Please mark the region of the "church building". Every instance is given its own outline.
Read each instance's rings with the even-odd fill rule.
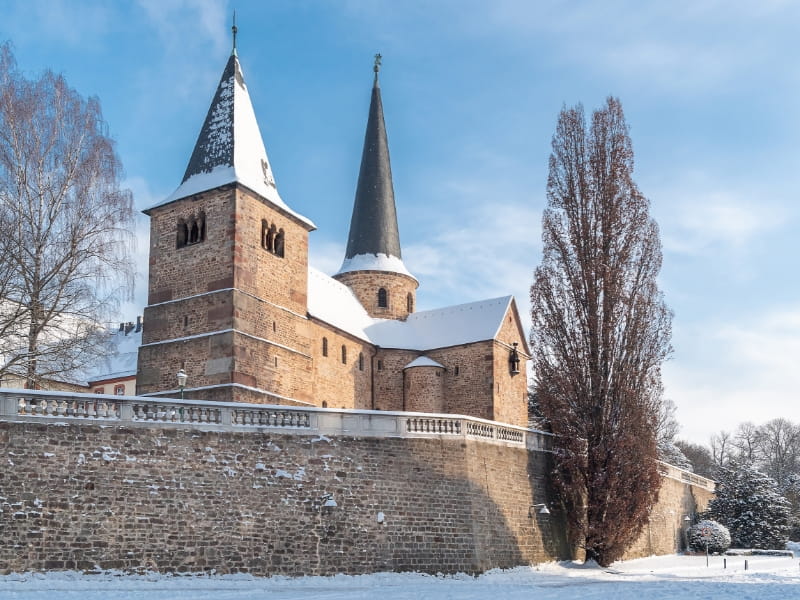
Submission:
[[[514,297],[508,296],[425,311],[416,311],[418,281],[403,263],[376,57],[365,139],[345,256],[340,270],[331,277],[308,265],[308,240],[315,223],[292,209],[278,191],[234,45],[179,187],[167,199],[143,211],[150,217],[149,284],[136,377],[137,395],[176,397],[180,392],[193,399],[353,409],[454,413],[527,426],[527,385],[524,365],[530,354]],[[187,387],[178,390],[176,374],[183,368]]]

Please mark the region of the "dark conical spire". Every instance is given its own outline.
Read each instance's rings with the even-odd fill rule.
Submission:
[[[345,258],[340,272],[356,270],[388,270],[409,274],[402,263],[388,144],[383,112],[378,74],[381,55],[376,55],[374,70],[375,76],[372,89],[368,120]],[[380,258],[380,267],[375,263],[368,265],[363,261],[369,257]],[[359,260],[351,261],[354,257],[365,257]]]

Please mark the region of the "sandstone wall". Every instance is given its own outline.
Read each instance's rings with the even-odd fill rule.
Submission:
[[[417,282],[414,278],[398,273],[372,270],[368,271],[355,271],[337,274],[333,277],[343,284],[349,287],[370,316],[374,318],[406,319],[410,313],[415,312]],[[378,291],[381,287],[387,291],[387,306],[383,307],[378,306]],[[411,305],[409,306],[409,294],[411,298]]]
[[[4,464],[0,484],[0,572],[45,569],[156,569],[162,571],[205,571],[295,575],[414,570],[433,572],[470,572],[562,558],[568,554],[557,514],[528,516],[530,504],[546,502],[547,454],[503,445],[462,439],[336,438],[279,435],[263,432],[232,433],[173,428],[154,429],[0,422],[0,450]]]
[[[695,513],[705,510],[709,502],[714,496],[714,492],[695,486],[690,486],[683,482],[666,475],[663,479],[657,503],[652,509],[650,518],[636,542],[625,552],[624,559],[629,559],[674,553],[687,547],[685,534],[689,524],[683,518],[687,516],[693,517]]]

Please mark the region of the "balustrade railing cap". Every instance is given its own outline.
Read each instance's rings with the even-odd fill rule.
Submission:
[[[451,423],[461,431],[467,432],[465,426],[488,432],[494,432],[494,437],[506,438],[510,436],[520,437],[519,441],[523,441],[525,435],[530,434],[542,437],[552,437],[552,434],[466,415],[353,409],[334,409],[315,407],[305,407],[250,403],[209,401],[163,397],[126,396],[80,392],[49,391],[2,388],[0,392],[0,397],[32,400],[101,401],[119,406],[139,405],[145,407],[171,406],[176,407],[212,408],[227,411],[251,411],[308,414],[321,414],[386,419],[395,419],[401,422],[417,420],[431,423],[436,422]],[[63,415],[47,415],[62,418],[70,418]]]

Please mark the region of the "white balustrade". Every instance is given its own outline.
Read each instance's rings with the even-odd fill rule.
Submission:
[[[85,421],[96,422],[114,421],[123,425],[157,427],[183,427],[216,430],[251,430],[272,429],[302,435],[353,435],[367,437],[454,437],[475,439],[493,443],[525,447],[534,451],[549,451],[551,446],[549,434],[470,417],[453,415],[332,409],[305,407],[183,400],[168,398],[133,397],[80,393],[0,389],[0,420],[39,420],[51,422]]]

